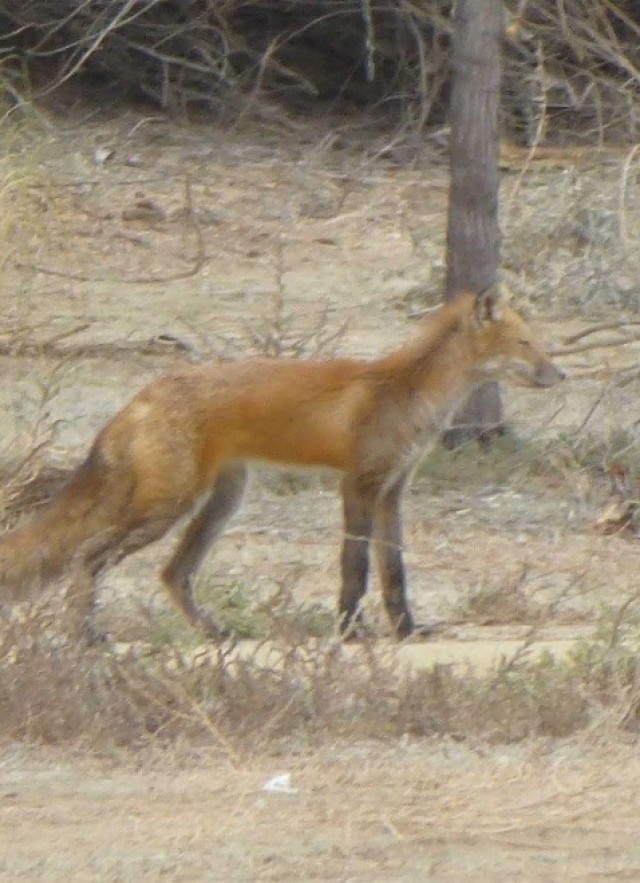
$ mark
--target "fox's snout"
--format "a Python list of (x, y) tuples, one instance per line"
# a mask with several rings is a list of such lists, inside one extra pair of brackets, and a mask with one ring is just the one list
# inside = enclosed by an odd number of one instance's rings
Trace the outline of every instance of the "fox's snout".
[(509, 380), (517, 386), (548, 388), (558, 384), (566, 378), (566, 373), (547, 358), (532, 360), (520, 358), (502, 358), (482, 363), (474, 368), (475, 382), (485, 382), (489, 380)]
[(544, 388), (553, 386), (565, 380), (567, 376), (566, 372), (552, 362), (545, 362), (537, 368), (533, 375), (533, 379), (536, 385)]

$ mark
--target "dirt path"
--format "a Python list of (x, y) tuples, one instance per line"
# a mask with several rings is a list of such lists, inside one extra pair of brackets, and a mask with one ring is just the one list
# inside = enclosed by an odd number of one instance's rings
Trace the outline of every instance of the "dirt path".
[[(445, 640), (433, 639), (397, 646), (390, 642), (377, 641), (376, 645), (399, 665), (400, 670), (420, 671), (438, 665), (451, 667), (455, 671), (463, 672), (469, 668), (479, 675), (492, 671), (500, 664), (514, 659), (536, 661), (542, 656), (548, 655), (558, 660), (565, 659), (576, 647), (581, 635), (574, 625), (554, 631), (565, 635), (553, 638), (527, 637), (528, 629), (522, 629), (522, 638), (515, 637), (516, 628), (503, 629), (479, 628), (468, 632), (465, 640)], [(237, 647), (237, 653), (240, 658), (250, 658), (265, 666), (276, 664), (281, 655), (281, 651), (271, 648), (269, 644), (258, 644), (254, 641), (240, 641)], [(348, 657), (355, 656), (361, 652), (357, 646), (347, 645), (340, 651)], [(195, 653), (202, 654), (204, 648), (199, 648)], [(508, 637), (504, 637), (504, 632), (508, 632)]]
[[(293, 751), (291, 756), (251, 758), (235, 769), (207, 755), (172, 760), (168, 755), (135, 769), (124, 759), (102, 762), (15, 749), (3, 751), (0, 772), (0, 878), (4, 880), (117, 880), (306, 881), (404, 881), (429, 880), (538, 881), (636, 880), (640, 875), (638, 832), (640, 770), (634, 746), (603, 750), (583, 744), (568, 744), (550, 754), (544, 744), (474, 751), (459, 744), (407, 743), (390, 747), (361, 744), (328, 746), (318, 753)], [(291, 793), (270, 793), (264, 786), (275, 776), (289, 772)]]

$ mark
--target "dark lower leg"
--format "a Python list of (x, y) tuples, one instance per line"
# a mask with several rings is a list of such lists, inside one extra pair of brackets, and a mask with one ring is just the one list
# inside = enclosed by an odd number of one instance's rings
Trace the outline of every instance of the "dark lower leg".
[(341, 633), (346, 636), (357, 636), (363, 625), (361, 606), (362, 600), (367, 588), (369, 565), (369, 545), (372, 528), (373, 503), (370, 494), (361, 492), (348, 477), (343, 483), (344, 538), (341, 555), (341, 572), (342, 580), (339, 601), (339, 625)]
[(125, 531), (117, 531), (108, 532), (95, 539), (84, 547), (68, 595), (73, 611), (74, 617), (79, 627), (91, 641), (103, 640), (104, 636), (97, 631), (94, 622), (97, 583), (103, 571), (118, 564), (123, 559), (162, 537), (172, 525), (180, 513), (176, 515), (154, 520)]
[(196, 573), (209, 548), (222, 531), (226, 523), (240, 505), (246, 483), (246, 470), (244, 466), (233, 466), (218, 476), (213, 492), (189, 525), (172, 558), (163, 572), (162, 576), (173, 600), (192, 624), (214, 640), (219, 640), (227, 635), (212, 615), (197, 605), (193, 595), (193, 584)]
[(66, 593), (67, 615), (70, 615), (71, 623), (70, 627), (73, 634), (83, 637), (91, 643), (95, 642), (97, 637), (93, 623), (96, 591), (96, 581), (90, 569), (83, 562), (74, 572), (70, 586)]
[(388, 549), (382, 554), (379, 544), (377, 548), (379, 564), (379, 568), (383, 591), (383, 599), (385, 608), (395, 634), (400, 639), (405, 638), (413, 632), (415, 627), (412, 615), (409, 609), (406, 598), (406, 580), (404, 566), (401, 555), (395, 549)]
[(376, 509), (375, 530), (375, 548), (385, 608), (397, 638), (402, 639), (407, 637), (416, 630), (415, 624), (407, 602), (406, 591), (406, 577), (403, 556), (403, 540), (400, 507), (405, 481), (401, 480), (384, 494), (379, 501)]

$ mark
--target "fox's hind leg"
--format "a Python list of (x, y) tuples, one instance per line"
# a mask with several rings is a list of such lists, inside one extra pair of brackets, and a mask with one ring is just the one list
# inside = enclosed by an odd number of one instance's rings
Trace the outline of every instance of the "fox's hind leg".
[(109, 529), (85, 544), (77, 557), (77, 565), (67, 597), (73, 609), (73, 617), (79, 631), (83, 632), (91, 642), (103, 640), (104, 636), (98, 632), (93, 621), (96, 602), (96, 593), (97, 583), (103, 571), (117, 564), (125, 558), (143, 548), (147, 545), (160, 539), (183, 513), (182, 507), (169, 516), (152, 519), (132, 528)]
[(225, 632), (212, 615), (197, 605), (193, 595), (193, 583), (195, 575), (207, 551), (223, 530), (227, 522), (238, 509), (241, 503), (247, 480), (247, 471), (244, 464), (235, 464), (218, 474), (213, 491), (189, 525), (173, 556), (162, 573), (163, 579), (174, 601), (193, 625), (215, 640), (219, 640), (225, 636)]

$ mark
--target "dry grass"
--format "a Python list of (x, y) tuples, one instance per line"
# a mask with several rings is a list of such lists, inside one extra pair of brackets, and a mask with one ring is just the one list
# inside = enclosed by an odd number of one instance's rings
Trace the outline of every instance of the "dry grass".
[(132, 646), (125, 651), (106, 646), (88, 648), (63, 636), (45, 608), (34, 608), (19, 621), (15, 618), (3, 628), (0, 651), (0, 738), (50, 744), (80, 744), (103, 750), (111, 746), (140, 747), (151, 743), (165, 745), (184, 740), (217, 746), (232, 760), (257, 750), (274, 749), (292, 738), (313, 747), (338, 737), (385, 740), (407, 734), (418, 737), (437, 736), (508, 743), (536, 736), (565, 736), (617, 720), (616, 728), (637, 733), (640, 704), (640, 668), (636, 655), (627, 649), (630, 627), (637, 635), (637, 626), (628, 623), (630, 604), (607, 617), (598, 640), (580, 646), (568, 661), (560, 662), (548, 657), (532, 663), (526, 650), (486, 674), (456, 671), (443, 665), (412, 672), (400, 666), (392, 648), (370, 644), (348, 653), (333, 639), (301, 639), (298, 631), (284, 629), (246, 651), (233, 646), (186, 652), (175, 646), (143, 653)]
[[(504, 231), (504, 263), (515, 270), (519, 282), (528, 278), (527, 295), (533, 302), (549, 309), (566, 313), (578, 309), (584, 314), (600, 315), (613, 308), (619, 318), (632, 317), (640, 302), (640, 289), (637, 284), (638, 272), (637, 223), (638, 207), (633, 188), (627, 192), (625, 154), (598, 157), (594, 150), (586, 169), (568, 148), (557, 170), (533, 168), (527, 172), (528, 186), (525, 194), (512, 177), (505, 181), (502, 193), (502, 227)], [(613, 181), (610, 187), (601, 187), (603, 173)], [(636, 173), (637, 155), (628, 158)]]

